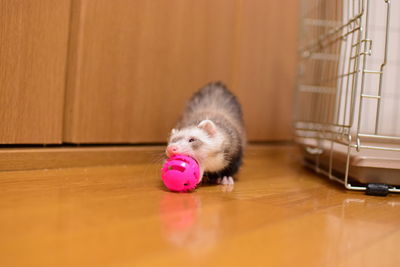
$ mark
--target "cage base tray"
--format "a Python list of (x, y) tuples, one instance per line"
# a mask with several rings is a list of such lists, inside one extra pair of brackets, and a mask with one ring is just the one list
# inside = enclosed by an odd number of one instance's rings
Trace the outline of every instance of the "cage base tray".
[[(349, 169), (349, 178), (361, 184), (386, 184), (396, 186), (400, 186), (400, 153), (396, 151), (388, 151), (381, 150), (363, 149), (359, 152), (352, 148), (350, 152)], [(332, 174), (339, 177), (344, 177), (346, 171), (347, 147), (343, 145), (336, 144), (333, 146), (332, 153), (330, 145), (324, 145), (320, 154), (309, 154), (310, 149), (316, 148), (316, 146), (304, 140), (299, 142), (300, 148), (304, 159), (309, 163), (314, 164), (318, 164), (320, 168), (328, 172), (329, 171), (331, 153), (332, 155)], [(383, 145), (376, 143), (369, 143), (366, 145), (375, 146)], [(400, 144), (391, 144), (392, 147), (400, 148)]]

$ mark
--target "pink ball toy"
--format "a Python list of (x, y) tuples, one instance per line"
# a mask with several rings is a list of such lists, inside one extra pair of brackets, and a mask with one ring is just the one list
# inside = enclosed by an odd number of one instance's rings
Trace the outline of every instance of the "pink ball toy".
[(189, 156), (183, 155), (174, 155), (166, 160), (161, 170), (161, 176), (164, 183), (167, 188), (172, 191), (181, 192), (189, 191), (194, 189), (198, 185), (200, 178), (200, 170), (197, 161)]

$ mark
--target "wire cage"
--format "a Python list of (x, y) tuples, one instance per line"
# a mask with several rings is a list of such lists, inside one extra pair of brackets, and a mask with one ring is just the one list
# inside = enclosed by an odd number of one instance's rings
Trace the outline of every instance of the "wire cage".
[(400, 192), (400, 2), (385, 0), (303, 0), (301, 4), (300, 43), (300, 57), (298, 84), (296, 92), (295, 122), (294, 124), (296, 140), (300, 145), (306, 165), (353, 190), (365, 190), (371, 194), (385, 195), (389, 192)]

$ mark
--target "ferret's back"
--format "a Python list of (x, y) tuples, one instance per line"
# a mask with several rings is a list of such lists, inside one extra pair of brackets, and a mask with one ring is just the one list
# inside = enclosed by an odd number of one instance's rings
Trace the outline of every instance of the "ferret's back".
[(195, 124), (207, 117), (207, 119), (212, 119), (221, 116), (233, 123), (241, 133), (243, 126), (243, 120), (241, 107), (236, 98), (225, 86), (222, 82), (213, 82), (208, 84), (192, 96), (186, 107), (182, 120), (183, 127)]

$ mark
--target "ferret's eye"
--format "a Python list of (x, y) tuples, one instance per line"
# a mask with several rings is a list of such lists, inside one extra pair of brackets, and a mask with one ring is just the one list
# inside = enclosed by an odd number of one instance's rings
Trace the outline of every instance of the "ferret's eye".
[(187, 141), (190, 142), (194, 142), (195, 140), (195, 138), (191, 138)]

